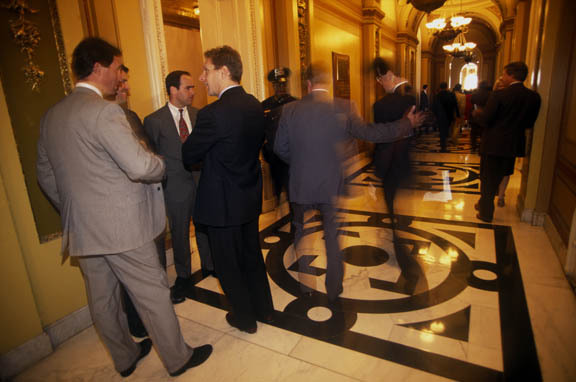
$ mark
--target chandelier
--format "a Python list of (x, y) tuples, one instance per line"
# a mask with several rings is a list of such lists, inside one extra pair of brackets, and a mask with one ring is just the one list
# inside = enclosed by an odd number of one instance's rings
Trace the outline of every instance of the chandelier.
[(466, 27), (471, 21), (471, 17), (457, 16), (452, 16), (447, 23), (445, 18), (438, 18), (426, 24), (426, 28), (433, 30), (433, 35), (442, 41), (446, 42), (452, 40), (457, 36), (464, 32)]
[[(444, 18), (438, 18), (426, 24), (427, 28), (433, 31), (433, 36), (445, 42), (452, 40), (457, 36), (467, 31), (467, 27), (470, 23), (472, 19), (461, 15), (456, 15), (451, 17), (448, 21)], [(462, 13), (462, 0), (460, 0), (460, 13)]]
[(472, 50), (478, 45), (473, 42), (467, 42), (463, 32), (457, 35), (453, 42), (451, 44), (447, 44), (443, 46), (444, 51), (456, 58), (461, 58), (468, 62), (472, 61), (473, 57)]

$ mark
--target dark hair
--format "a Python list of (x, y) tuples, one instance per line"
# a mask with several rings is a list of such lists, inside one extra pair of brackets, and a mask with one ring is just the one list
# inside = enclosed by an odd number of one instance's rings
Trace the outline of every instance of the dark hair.
[(427, 83), (426, 85), (425, 83), (423, 86), (423, 89), (427, 89), (428, 87)]
[(439, 88), (442, 90), (444, 90), (448, 88), (448, 86), (446, 82), (442, 82), (439, 84)]
[(376, 75), (376, 77), (383, 76), (387, 73), (387, 72), (392, 70), (391, 66), (388, 61), (387, 61), (380, 57), (376, 57), (374, 60), (373, 65), (374, 70)]
[(221, 67), (226, 66), (230, 73), (231, 80), (240, 83), (243, 72), (243, 68), (241, 58), (239, 53), (235, 50), (229, 46), (225, 45), (220, 47), (214, 48), (209, 50), (204, 53), (205, 58), (210, 59), (217, 70), (221, 68)]
[(72, 69), (74, 74), (78, 80), (82, 80), (92, 74), (94, 66), (97, 63), (105, 67), (109, 67), (115, 57), (123, 55), (120, 50), (103, 39), (95, 37), (88, 37), (81, 41), (74, 50), (72, 56)]
[(328, 84), (330, 81), (330, 73), (328, 67), (324, 64), (319, 62), (315, 62), (310, 64), (307, 68), (305, 72), (305, 79), (309, 81), (312, 85), (323, 84)]
[(170, 97), (170, 87), (174, 87), (179, 90), (181, 77), (184, 75), (186, 75), (190, 76), (190, 73), (186, 71), (182, 71), (178, 70), (172, 72), (168, 74), (165, 80), (165, 84), (167, 93)]
[(453, 89), (455, 91), (461, 92), (462, 90), (462, 85), (458, 83), (458, 84), (455, 85)]
[(527, 65), (523, 62), (518, 61), (516, 62), (511, 62), (504, 67), (504, 69), (508, 75), (512, 76), (512, 77), (518, 81), (524, 81), (526, 78), (528, 74), (528, 69)]
[(122, 72), (129, 73), (129, 68), (127, 67), (123, 64), (120, 67), (120, 69)]
[(483, 80), (479, 82), (478, 87), (480, 89), (488, 90), (492, 90), (492, 86), (493, 87), (491, 83), (485, 80)]

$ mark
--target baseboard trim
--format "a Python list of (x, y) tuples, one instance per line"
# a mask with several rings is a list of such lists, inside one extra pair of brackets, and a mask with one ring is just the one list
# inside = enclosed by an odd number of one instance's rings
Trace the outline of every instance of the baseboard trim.
[(44, 331), (38, 336), (0, 356), (0, 381), (8, 381), (13, 377), (22, 372), (34, 364), (52, 353), (54, 349), (75, 335), (92, 325), (93, 322), (91, 316), (88, 306), (85, 306), (44, 328)]
[(88, 306), (83, 307), (48, 326), (43, 329), (49, 337), (53, 347), (55, 348), (70, 338), (92, 325), (93, 321)]
[(15, 376), (53, 352), (53, 347), (50, 339), (47, 333), (43, 332), (40, 335), (13, 349), (0, 357), (0, 381), (8, 381)]
[(520, 213), (520, 220), (523, 222), (529, 223), (533, 226), (537, 226), (541, 227), (544, 226), (547, 214), (542, 212), (537, 212), (533, 209), (523, 209), (519, 211)]

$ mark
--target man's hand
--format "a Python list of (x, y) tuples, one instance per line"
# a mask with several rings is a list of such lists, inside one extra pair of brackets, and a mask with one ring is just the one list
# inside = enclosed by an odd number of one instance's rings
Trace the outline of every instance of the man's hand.
[(412, 106), (410, 110), (405, 114), (405, 116), (411, 123), (413, 128), (416, 128), (422, 125), (425, 119), (425, 115), (424, 112), (415, 112), (415, 106)]

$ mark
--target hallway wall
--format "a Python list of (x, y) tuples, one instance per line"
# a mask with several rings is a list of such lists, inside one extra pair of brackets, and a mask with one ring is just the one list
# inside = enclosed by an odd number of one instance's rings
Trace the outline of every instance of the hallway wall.
[(357, 105), (359, 110), (361, 110), (362, 100), (362, 80), (363, 76), (362, 61), (362, 50), (361, 37), (362, 33), (360, 24), (354, 18), (346, 18), (339, 14), (335, 14), (328, 8), (324, 7), (322, 1), (315, 1), (314, 18), (312, 22), (311, 47), (312, 61), (321, 61), (328, 65), (332, 69), (332, 52), (349, 56), (350, 60), (350, 90), (351, 98)]

